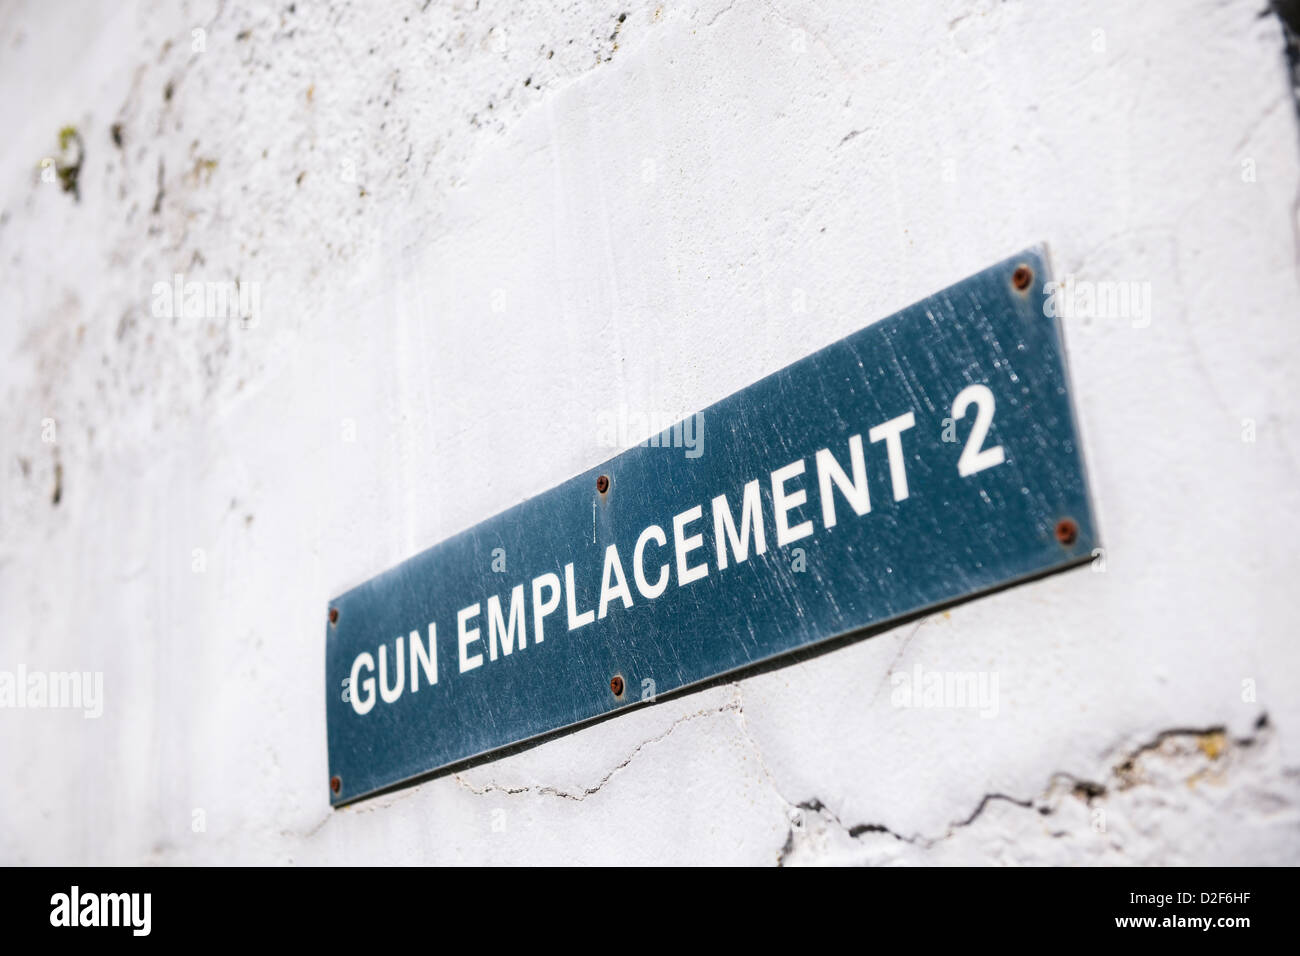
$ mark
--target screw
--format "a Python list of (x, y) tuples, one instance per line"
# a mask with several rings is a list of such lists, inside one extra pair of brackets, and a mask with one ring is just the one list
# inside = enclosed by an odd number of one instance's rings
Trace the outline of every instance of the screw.
[(332, 624), (337, 624), (339, 617), (339, 612), (337, 608), (329, 608), (329, 622)]
[(330, 790), (336, 795), (341, 792), (341, 778), (337, 775), (335, 775), (330, 778)]
[(1030, 286), (1034, 277), (1033, 272), (1027, 265), (1021, 264), (1016, 267), (1012, 276), (1012, 283), (1017, 290), (1022, 292), (1027, 290)]
[(1055, 536), (1059, 543), (1064, 546), (1070, 546), (1076, 542), (1078, 535), (1078, 527), (1075, 521), (1068, 518), (1060, 520), (1056, 525), (1055, 530)]
[(615, 675), (610, 681), (610, 688), (613, 694), (617, 697), (622, 697), (625, 688), (624, 679), (619, 675)]
[(599, 475), (596, 481), (596, 486), (599, 493), (603, 494), (607, 492), (610, 484), (610, 479), (605, 475)]

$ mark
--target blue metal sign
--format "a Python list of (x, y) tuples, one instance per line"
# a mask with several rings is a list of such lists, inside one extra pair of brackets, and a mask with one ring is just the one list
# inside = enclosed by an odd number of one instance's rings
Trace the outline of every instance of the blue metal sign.
[(1044, 307), (1047, 266), (1044, 250), (1035, 247), (835, 343), (705, 409), (664, 434), (407, 560), (331, 602), (326, 640), (327, 714), (331, 801), (340, 804), (502, 747), (583, 722), (792, 651), (1086, 560), (1097, 543), (1057, 323)]

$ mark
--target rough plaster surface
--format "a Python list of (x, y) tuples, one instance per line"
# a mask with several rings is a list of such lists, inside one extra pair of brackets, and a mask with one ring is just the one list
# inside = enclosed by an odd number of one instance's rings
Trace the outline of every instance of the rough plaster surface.
[[(104, 672), (104, 714), (0, 709), (0, 862), (53, 862), (1300, 863), (1299, 424), (1299, 141), (1280, 21), (1257, 3), (763, 3), (229, 3), (9, 4), (0, 15), (0, 393), (0, 667)], [(1105, 571), (1077, 570), (980, 600), (791, 666), (671, 700), (339, 812), (327, 809), (323, 695), (324, 608), (330, 595), (605, 458), (594, 415), (619, 407), (690, 412), (1035, 240), (1049, 242), (1058, 275), (1151, 283), (1151, 321), (1065, 319), (1069, 356), (1106, 553)], [(999, 714), (893, 707), (889, 674), (916, 666), (999, 675)], [(180, 271), (190, 280), (259, 282), (260, 320), (156, 318), (150, 289)], [(83, 138), (76, 195), (39, 175), (66, 124)]]

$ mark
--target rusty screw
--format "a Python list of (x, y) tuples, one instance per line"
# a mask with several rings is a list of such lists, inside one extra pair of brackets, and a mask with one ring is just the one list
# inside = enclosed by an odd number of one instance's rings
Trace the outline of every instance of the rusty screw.
[(337, 775), (335, 775), (330, 778), (330, 790), (336, 795), (341, 792), (341, 778)]
[(332, 624), (337, 624), (339, 617), (339, 612), (337, 608), (329, 608), (329, 622)]
[(610, 688), (613, 694), (617, 697), (622, 697), (625, 687), (624, 679), (620, 675), (616, 675), (610, 679)]
[(599, 475), (596, 481), (596, 486), (599, 493), (604, 494), (609, 490), (610, 480), (607, 475)]
[(1033, 280), (1033, 272), (1027, 265), (1021, 264), (1016, 267), (1012, 276), (1012, 283), (1017, 290), (1023, 292), (1029, 288)]
[(1059, 543), (1064, 546), (1070, 546), (1076, 542), (1078, 535), (1078, 527), (1075, 521), (1068, 518), (1064, 518), (1057, 522), (1055, 529), (1055, 536)]

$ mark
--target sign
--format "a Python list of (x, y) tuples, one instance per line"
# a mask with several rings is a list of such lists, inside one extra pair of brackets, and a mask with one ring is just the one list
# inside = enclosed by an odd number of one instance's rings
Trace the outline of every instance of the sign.
[(1087, 560), (1097, 544), (1057, 321), (1045, 310), (1046, 252), (1036, 247), (995, 266), (768, 376), (584, 474), (432, 547), (331, 601), (326, 639), (327, 715), (331, 801), (340, 804), (511, 744), (650, 701), (658, 696), (852, 632), (885, 625), (944, 604)]

